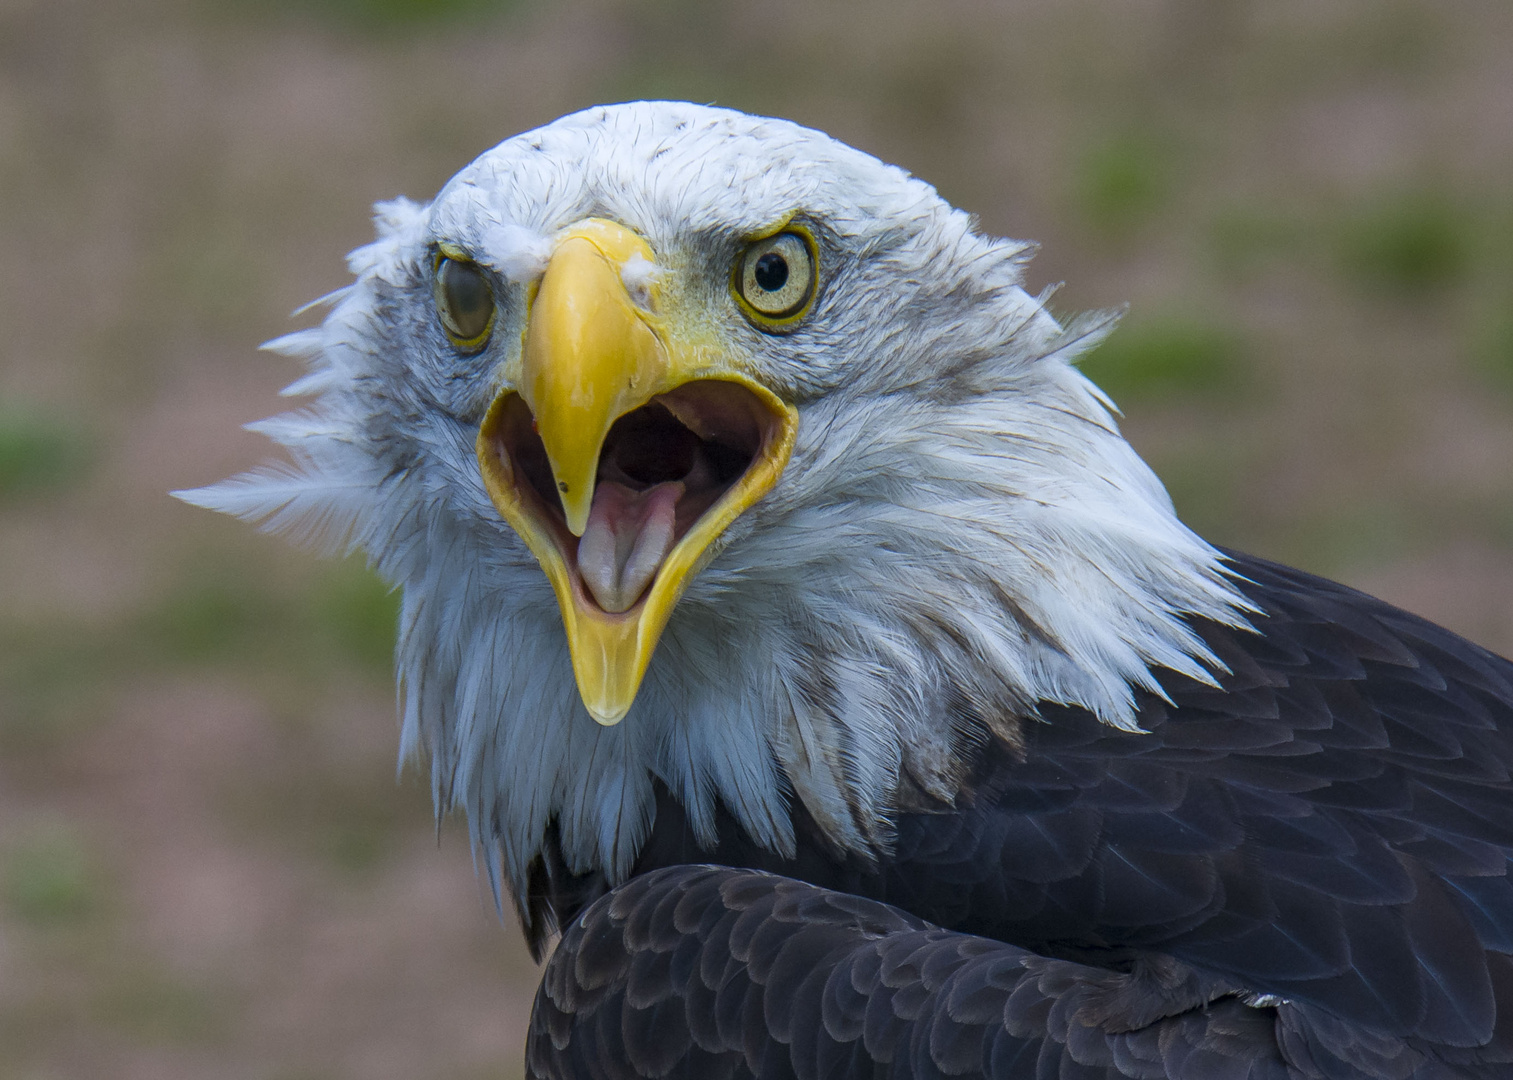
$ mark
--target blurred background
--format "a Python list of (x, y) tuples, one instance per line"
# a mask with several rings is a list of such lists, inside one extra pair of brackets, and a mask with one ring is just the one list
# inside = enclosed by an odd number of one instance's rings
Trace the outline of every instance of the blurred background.
[(930, 3), (697, 0), (0, 0), (0, 1080), (81, 1077), (292, 1080), (517, 1077), (536, 970), (477, 880), (458, 821), (435, 826), (422, 780), (393, 774), (396, 733), (390, 663), (396, 602), (359, 562), (325, 562), (166, 496), (254, 464), (269, 448), (239, 426), (282, 409), (276, 394), (298, 371), (254, 346), (312, 319), (286, 313), (347, 281), (342, 256), (369, 237), (368, 205), (399, 193), (427, 200), (453, 172), (498, 140), (588, 104), (637, 97), (681, 97), (792, 117), (911, 169), (995, 233), (1040, 240), (1031, 289), (1062, 281), (1060, 312), (1130, 303), (1126, 325), (1085, 366), (1125, 407), (1127, 434), (1167, 482), (1185, 519), (1212, 539), (1337, 577), (1513, 653), (1513, 6), (1502, 0), (934, 0)]

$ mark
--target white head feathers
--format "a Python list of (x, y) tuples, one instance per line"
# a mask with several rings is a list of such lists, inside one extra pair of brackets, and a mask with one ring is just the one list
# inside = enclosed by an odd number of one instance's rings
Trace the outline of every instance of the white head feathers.
[[(866, 853), (888, 844), (890, 813), (919, 794), (950, 801), (971, 748), (985, 738), (1012, 738), (1042, 700), (1082, 706), (1119, 728), (1134, 725), (1134, 687), (1159, 692), (1150, 671), (1162, 666), (1203, 679), (1220, 665), (1185, 624), (1184, 614), (1242, 624), (1245, 605), (1227, 582), (1217, 553), (1178, 522), (1162, 486), (1118, 434), (1108, 402), (1070, 363), (1111, 328), (1108, 316), (1061, 326), (1020, 286), (1027, 245), (982, 237), (926, 184), (824, 135), (786, 122), (682, 103), (635, 103), (583, 112), (503, 143), (458, 174), (428, 207), (398, 200), (377, 207), (378, 240), (351, 255), (355, 284), (333, 296), (326, 321), (268, 345), (311, 366), (289, 392), (318, 395), (310, 408), (255, 425), (293, 458), (182, 496), (333, 550), (359, 548), (405, 593), (397, 660), (403, 696), (403, 753), (429, 755), (439, 808), (461, 804), (492, 873), (519, 890), (553, 820), (569, 867), (623, 878), (651, 824), (654, 779), (664, 783), (707, 837), (720, 800), (758, 842), (781, 852), (793, 846), (788, 802), (798, 797), (836, 844)], [(708, 324), (768, 388), (801, 411), (797, 446), (778, 485), (732, 525), (675, 610), (630, 714), (614, 728), (594, 723), (578, 698), (555, 597), (539, 566), (488, 500), (473, 449), (483, 411), (499, 389), (501, 350), (518, 349), (530, 284), (550, 258), (552, 234), (589, 216), (612, 218), (645, 237), (658, 259), (623, 271), (632, 292), (663, 274), (706, 305)], [(729, 294), (731, 245), (797, 210), (823, 235), (824, 289), (805, 325), (788, 335), (763, 335), (743, 320)], [(463, 356), (437, 332), (430, 283), (433, 253), (439, 243), (462, 244), (513, 286), (501, 304), (499, 346)]]

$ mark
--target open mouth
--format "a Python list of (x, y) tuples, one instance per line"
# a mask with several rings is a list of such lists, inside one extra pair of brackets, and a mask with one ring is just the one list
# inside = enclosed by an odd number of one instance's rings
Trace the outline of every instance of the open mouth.
[(587, 713), (600, 724), (615, 725), (630, 712), (661, 635), (688, 585), (716, 552), (725, 529), (772, 489), (786, 468), (797, 438), (799, 411), (754, 377), (699, 321), (670, 321), (655, 278), (647, 306), (631, 298), (623, 271), (637, 258), (655, 264), (655, 254), (646, 241), (616, 222), (591, 217), (561, 234), (530, 303), (520, 354), (502, 369), (508, 381), (482, 419), (475, 445), (481, 478), (494, 507), (536, 557), (555, 594), (580, 696)]
[(781, 436), (781, 419), (752, 392), (734, 381), (702, 378), (657, 396), (615, 420), (600, 448), (591, 507), (582, 537), (574, 536), (568, 526), (551, 465), (529, 407), (517, 393), (498, 403), (500, 410), (488, 446), (512, 488), (520, 508), (553, 545), (568, 572), (575, 601), (587, 608), (613, 615), (630, 612), (642, 603), (669, 555), (716, 505), (746, 478), (753, 465)]

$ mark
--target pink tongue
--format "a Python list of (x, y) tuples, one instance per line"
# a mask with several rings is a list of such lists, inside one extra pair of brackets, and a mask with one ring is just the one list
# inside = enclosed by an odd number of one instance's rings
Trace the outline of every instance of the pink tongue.
[(677, 500), (684, 494), (684, 484), (676, 481), (665, 482), (640, 492), (610, 480), (597, 483), (588, 522), (577, 548), (577, 565), (584, 581), (601, 608), (614, 614), (631, 608), (646, 589), (673, 543)]

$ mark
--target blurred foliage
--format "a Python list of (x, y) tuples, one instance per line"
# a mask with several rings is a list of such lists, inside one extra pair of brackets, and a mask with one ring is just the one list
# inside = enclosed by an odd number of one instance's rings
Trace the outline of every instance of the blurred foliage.
[(1226, 207), (1212, 217), (1208, 226), (1207, 244), (1218, 270), (1230, 275), (1243, 276), (1262, 268), (1289, 261), (1295, 264), (1307, 255), (1308, 240), (1306, 227), (1294, 217), (1279, 209), (1252, 204), (1240, 204)]
[(1372, 18), (1350, 23), (1350, 33), (1332, 35), (1328, 43), (1332, 51), (1330, 59), (1334, 64), (1347, 64), (1362, 76), (1386, 76), (1401, 80), (1425, 77), (1437, 71), (1446, 42), (1445, 28), (1428, 6), (1402, 0), (1378, 0)]
[(1352, 502), (1318, 507), (1300, 516), (1280, 541), (1281, 550), (1277, 557), (1294, 563), (1306, 560), (1326, 575), (1338, 575), (1341, 568), (1380, 566), (1413, 550), (1425, 531), (1425, 521), (1412, 519), (1400, 504), (1384, 500), (1363, 498)]
[(144, 1042), (170, 1045), (199, 1044), (213, 1041), (225, 1033), (227, 1026), (226, 1014), (206, 991), (187, 985), (154, 966), (138, 963), (123, 965), (91, 1004), (91, 1010), (99, 1020)]
[(85, 477), (90, 456), (84, 435), (74, 428), (34, 412), (13, 410), (0, 413), (0, 503), (53, 494), (73, 487)]
[(1167, 490), (1182, 521), (1212, 542), (1225, 542), (1237, 522), (1243, 521), (1244, 515), (1239, 505), (1242, 498), (1241, 474), (1247, 463), (1238, 446), (1231, 442), (1217, 445), (1205, 440), (1203, 453), (1195, 453), (1190, 445), (1184, 445), (1150, 462)]
[(432, 29), (449, 29), (469, 19), (487, 21), (508, 14), (520, 5), (520, 0), (204, 0), (213, 10), (242, 16), (295, 18), (311, 20), (345, 31), (381, 35)]
[(1169, 197), (1173, 170), (1169, 151), (1163, 142), (1147, 135), (1125, 135), (1097, 145), (1086, 151), (1079, 162), (1073, 186), (1077, 200), (1076, 209), (1082, 220), (1095, 231), (1117, 239), (1130, 234), (1155, 215)]
[(1246, 374), (1244, 341), (1238, 332), (1207, 322), (1180, 317), (1161, 319), (1131, 319), (1117, 327), (1109, 338), (1079, 363), (1080, 369), (1118, 403), (1179, 395), (1227, 393), (1242, 385)]
[[(1390, 86), (1396, 88), (1425, 84), (1429, 78), (1442, 72), (1458, 46), (1464, 54), (1466, 42), (1455, 42), (1441, 11), (1425, 0), (1377, 0), (1369, 5), (1309, 5), (1306, 18), (1278, 21), (1264, 48), (1253, 40), (1248, 58), (1269, 81), (1248, 87), (1262, 101), (1269, 94), (1326, 94), (1332, 87)], [(1212, 0), (1239, 8), (1244, 0)]]
[(267, 587), (267, 583), (243, 576), (228, 575), (183, 582), (153, 610), (141, 617), (139, 633), (131, 636), (143, 651), (154, 652), (171, 661), (196, 665), (226, 660), (247, 662), (266, 659), (293, 641), (305, 644), (307, 612)]
[(0, 752), (41, 753), (100, 721), (99, 693), (129, 674), (155, 670), (277, 670), (293, 687), (318, 683), (344, 669), (387, 681), (397, 628), (399, 598), (357, 559), (322, 565), (308, 580), (284, 585), (246, 565), (187, 566), (180, 581), (158, 603), (117, 623), (90, 625), (63, 621), (41, 626), (8, 627), (0, 622)]
[(98, 908), (100, 884), (96, 869), (82, 840), (74, 831), (58, 826), (48, 826), (25, 837), (4, 856), (3, 871), (4, 894), (8, 910), (27, 922), (39, 925), (60, 925), (78, 923)]
[[(382, 867), (399, 842), (405, 820), (413, 820), (417, 802), (423, 805), (430, 793), (419, 791), (425, 785), (410, 775), (398, 786), (374, 783), (365, 771), (353, 776), (327, 774), (317, 783), (302, 775), (269, 776), (250, 783), (227, 802), (227, 814), (242, 832), (311, 857), (345, 875), (363, 877)], [(292, 732), (288, 738), (296, 741), (301, 737)]]
[(1461, 279), (1469, 268), (1471, 249), (1471, 226), (1453, 200), (1442, 192), (1417, 191), (1376, 199), (1345, 219), (1340, 236), (1340, 262), (1345, 273), (1361, 283), (1400, 294), (1431, 292), (1443, 289)]
[(392, 660), (400, 598), (356, 558), (325, 566), (314, 582), (297, 591), (282, 590), (236, 566), (210, 566), (187, 572), (179, 584), (155, 609), (142, 613), (134, 638), (143, 654), (169, 663), (195, 665), (258, 662), (309, 673), (337, 662), (370, 670), (387, 670)]
[(389, 672), (393, 659), (401, 599), (399, 591), (390, 588), (358, 560), (350, 559), (336, 565), (323, 575), (311, 598), (311, 616), (314, 631), (341, 656), (355, 664), (366, 666), (376, 672)]
[(89, 729), (101, 720), (98, 697), (101, 689), (116, 672), (109, 658), (129, 652), (127, 643), (70, 625), (54, 625), (43, 627), (5, 628), (0, 638), (0, 754), (14, 757), (46, 751), (66, 739)]
[(1485, 317), (1475, 343), (1476, 357), (1493, 382), (1506, 390), (1513, 391), (1513, 297), (1510, 297)]

